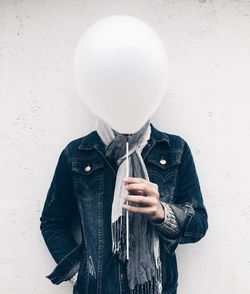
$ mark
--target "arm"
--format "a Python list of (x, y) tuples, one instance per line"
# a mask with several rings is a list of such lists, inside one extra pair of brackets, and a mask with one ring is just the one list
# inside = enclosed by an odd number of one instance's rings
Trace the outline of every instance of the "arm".
[[(123, 205), (124, 208), (131, 211), (145, 214), (156, 228), (162, 241), (164, 247), (169, 254), (173, 254), (178, 244), (189, 243), (193, 243), (199, 241), (205, 234), (208, 228), (207, 213), (203, 200), (199, 182), (190, 148), (187, 143), (183, 140), (184, 144), (182, 157), (177, 177), (176, 191), (176, 199), (175, 203), (164, 203), (159, 200), (159, 194), (157, 184), (141, 178), (125, 178), (124, 180), (127, 191), (136, 190), (141, 191), (141, 194), (146, 196), (125, 195), (123, 199), (133, 202), (138, 203), (139, 207), (126, 204)], [(167, 210), (164, 211), (161, 204), (163, 204), (164, 208), (170, 207), (172, 212), (173, 212), (178, 226), (171, 226), (167, 216)]]
[(164, 246), (168, 252), (168, 253), (173, 254), (178, 244), (191, 243), (199, 241), (205, 234), (208, 228), (208, 218), (207, 211), (204, 205), (200, 185), (193, 158), (189, 145), (184, 141), (184, 147), (183, 154), (179, 169), (176, 190), (176, 204), (168, 203), (174, 213), (180, 230), (179, 233), (174, 236), (168, 233), (167, 229), (168, 225), (167, 222), (155, 225), (157, 228), (163, 241)]
[(46, 276), (46, 277), (50, 279), (52, 283), (57, 284), (69, 279), (78, 271), (82, 252), (81, 247), (75, 240), (70, 230), (72, 216), (77, 212), (76, 200), (74, 198), (74, 192), (71, 174), (68, 164), (67, 157), (68, 151), (66, 147), (61, 153), (56, 167), (52, 181), (49, 188), (42, 212), (40, 219), (40, 229), (45, 242), (52, 256), (57, 264), (53, 272)]

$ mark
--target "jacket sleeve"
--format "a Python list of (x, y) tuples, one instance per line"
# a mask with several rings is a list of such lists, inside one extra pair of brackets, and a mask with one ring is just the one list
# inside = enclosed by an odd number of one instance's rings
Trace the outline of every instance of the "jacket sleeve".
[(178, 236), (180, 232), (180, 228), (177, 222), (177, 220), (172, 208), (171, 207), (168, 203), (161, 201), (160, 202), (164, 210), (164, 219), (163, 221), (155, 220), (151, 220), (150, 222), (157, 227), (160, 232), (163, 233), (163, 232), (168, 235), (169, 238), (174, 239)]
[(178, 225), (179, 231), (174, 234), (169, 232), (169, 224), (167, 219), (165, 216), (165, 221), (159, 224), (154, 224), (158, 231), (164, 247), (169, 254), (173, 254), (178, 244), (193, 243), (198, 241), (205, 235), (208, 228), (208, 216), (206, 208), (205, 208), (202, 195), (199, 181), (196, 169), (191, 150), (187, 142), (183, 140), (184, 142), (183, 153), (178, 173), (175, 194), (176, 203), (168, 203), (174, 213)]
[(71, 231), (71, 219), (74, 214), (77, 213), (77, 208), (76, 201), (74, 198), (74, 192), (71, 174), (68, 163), (67, 158), (68, 151), (66, 147), (61, 153), (55, 169), (54, 175), (47, 193), (46, 199), (44, 205), (40, 219), (40, 229), (45, 242), (53, 258), (57, 264), (53, 272), (46, 276), (52, 283), (57, 284), (61, 283), (63, 281), (68, 280), (78, 271), (82, 252), (81, 247), (75, 240)]

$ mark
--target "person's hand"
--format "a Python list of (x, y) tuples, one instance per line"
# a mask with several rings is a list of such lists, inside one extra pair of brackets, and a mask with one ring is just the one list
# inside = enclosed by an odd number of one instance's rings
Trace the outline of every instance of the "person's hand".
[(123, 207), (127, 210), (133, 212), (143, 213), (149, 220), (158, 221), (164, 221), (164, 209), (160, 202), (159, 197), (158, 185), (147, 180), (142, 178), (129, 177), (123, 179), (126, 189), (134, 195), (124, 195), (124, 199), (131, 202), (137, 203), (140, 206), (135, 206), (124, 204)]

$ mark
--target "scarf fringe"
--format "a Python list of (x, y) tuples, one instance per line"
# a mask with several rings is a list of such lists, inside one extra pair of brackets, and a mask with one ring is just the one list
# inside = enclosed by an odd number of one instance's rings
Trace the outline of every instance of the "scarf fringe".
[[(126, 262), (127, 258), (126, 254), (127, 250), (127, 241), (126, 234), (123, 234), (123, 232), (126, 232), (126, 219), (125, 215), (123, 215), (119, 217), (117, 221), (112, 224), (112, 250), (114, 255), (118, 256), (118, 259), (122, 261), (122, 262)], [(129, 247), (132, 251), (134, 247), (134, 241), (133, 243), (134, 237), (131, 231), (129, 237)]]
[[(126, 231), (126, 218), (124, 214), (118, 218), (118, 220), (112, 224), (112, 236), (113, 234), (112, 242), (112, 246), (113, 254), (117, 256), (119, 260), (125, 263), (127, 261), (126, 257), (126, 248), (127, 250), (126, 241), (126, 234), (121, 233)], [(157, 261), (156, 274), (152, 279), (148, 281), (143, 284), (137, 284), (135, 288), (130, 290), (130, 294), (162, 294), (162, 274), (161, 261)], [(133, 250), (134, 243), (133, 240), (133, 235), (130, 231), (129, 238), (129, 247)]]
[(160, 266), (157, 270), (156, 277), (153, 277), (152, 280), (150, 280), (144, 283), (145, 284), (140, 284), (136, 285), (136, 287), (130, 291), (130, 294), (161, 294), (162, 292), (161, 273), (161, 268)]

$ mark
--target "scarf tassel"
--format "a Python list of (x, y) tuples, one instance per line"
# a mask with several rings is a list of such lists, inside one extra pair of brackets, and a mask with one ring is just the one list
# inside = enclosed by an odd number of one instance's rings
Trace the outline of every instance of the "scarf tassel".
[[(126, 234), (122, 234), (122, 232), (126, 232), (126, 219), (125, 215), (123, 215), (119, 217), (117, 221), (112, 224), (112, 236), (113, 234), (112, 243), (112, 248), (114, 255), (118, 256), (118, 259), (122, 261), (122, 262), (126, 262)], [(143, 284), (138, 284), (135, 288), (131, 290), (130, 294), (161, 294), (162, 292), (162, 274), (161, 263), (159, 262), (156, 269), (156, 274), (157, 275), (152, 278), (153, 279), (148, 281)], [(130, 232), (129, 238), (129, 243), (130, 249), (133, 249), (134, 244), (133, 239), (133, 235), (131, 231)]]
[(160, 294), (162, 293), (161, 274), (161, 270), (160, 266), (157, 270), (157, 272), (156, 277), (153, 277), (153, 279), (148, 281), (143, 284), (135, 285), (137, 286), (133, 289), (132, 289), (130, 293), (133, 294)]
[[(127, 258), (126, 254), (127, 250), (126, 234), (122, 233), (127, 231), (126, 230), (126, 217), (127, 216), (123, 215), (119, 217), (117, 221), (112, 224), (112, 250), (114, 255), (118, 256), (118, 259), (122, 261), (122, 262), (126, 262)], [(129, 246), (130, 250), (133, 250), (134, 246), (134, 237), (131, 231), (130, 230), (129, 239)]]

